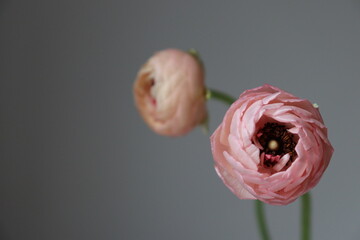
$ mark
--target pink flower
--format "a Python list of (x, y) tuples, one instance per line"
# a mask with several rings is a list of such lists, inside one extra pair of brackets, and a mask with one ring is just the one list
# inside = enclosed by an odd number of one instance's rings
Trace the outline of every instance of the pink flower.
[(155, 53), (140, 70), (134, 85), (134, 94), (136, 106), (146, 123), (157, 133), (161, 135), (172, 136), (180, 136), (185, 134), (192, 130), (195, 126), (204, 122), (207, 116), (205, 95), (204, 74), (203, 68), (198, 59), (186, 52), (175, 49), (168, 49)]
[(311, 189), (317, 184), (328, 165), (333, 152), (331, 144), (328, 139), (327, 130), (317, 107), (306, 100), (298, 98), (282, 90), (270, 85), (266, 85), (246, 91), (234, 102), (225, 115), (223, 121), (211, 137), (211, 147), (217, 173), (229, 189), (240, 199), (257, 199), (273, 205), (287, 205)]

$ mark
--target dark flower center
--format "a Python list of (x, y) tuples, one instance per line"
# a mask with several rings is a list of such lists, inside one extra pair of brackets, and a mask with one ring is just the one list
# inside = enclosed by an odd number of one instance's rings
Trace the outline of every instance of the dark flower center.
[(267, 168), (273, 167), (278, 161), (273, 159), (278, 159), (285, 155), (285, 154), (289, 154), (290, 157), (288, 162), (286, 163), (285, 167), (288, 167), (293, 162), (297, 155), (295, 150), (296, 142), (294, 139), (294, 135), (288, 131), (286, 127), (277, 123), (273, 123), (267, 122), (263, 128), (259, 130), (257, 134), (258, 140), (260, 144), (263, 148), (260, 152), (260, 154), (265, 154), (265, 158), (263, 164), (264, 167)]

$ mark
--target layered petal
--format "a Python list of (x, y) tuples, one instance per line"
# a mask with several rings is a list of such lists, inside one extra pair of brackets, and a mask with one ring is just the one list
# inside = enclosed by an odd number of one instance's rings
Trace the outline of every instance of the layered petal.
[[(333, 148), (328, 140), (327, 131), (318, 108), (314, 107), (308, 100), (298, 98), (289, 93), (270, 85), (265, 85), (260, 87), (245, 91), (232, 105), (226, 113), (222, 122), (211, 137), (211, 147), (217, 173), (229, 189), (237, 196), (242, 199), (258, 199), (264, 202), (275, 205), (284, 205), (292, 202), (315, 186), (319, 181), (329, 162), (333, 152)], [(269, 145), (270, 140), (274, 141), (278, 144)]]
[(204, 71), (200, 62), (193, 56), (186, 52), (175, 49), (167, 49), (157, 53), (149, 59), (145, 65), (140, 70), (134, 84), (134, 93), (135, 103), (141, 115), (147, 124), (157, 133), (161, 135), (172, 136), (180, 136), (186, 134), (199, 124), (203, 123), (207, 117), (204, 78)]

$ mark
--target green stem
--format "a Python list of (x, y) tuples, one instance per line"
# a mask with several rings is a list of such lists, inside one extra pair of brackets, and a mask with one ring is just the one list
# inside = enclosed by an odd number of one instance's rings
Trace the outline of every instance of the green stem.
[(302, 209), (301, 218), (302, 231), (301, 240), (311, 240), (311, 197), (310, 192), (308, 192), (301, 197), (301, 205)]
[[(261, 201), (257, 200), (255, 200), (255, 210), (258, 226), (262, 240), (271, 240), (268, 230), (265, 217), (264, 209), (264, 205)], [(207, 99), (213, 99), (221, 101), (229, 105), (230, 105), (237, 100), (233, 97), (225, 93), (212, 89), (208, 89), (206, 95)]]
[(225, 93), (212, 89), (208, 89), (207, 92), (207, 96), (206, 94), (207, 99), (215, 99), (223, 102), (229, 105), (230, 105), (237, 100), (236, 99), (229, 95)]
[(270, 237), (266, 223), (265, 215), (264, 210), (264, 205), (261, 201), (257, 200), (255, 200), (255, 208), (257, 220), (258, 226), (262, 240), (268, 240), (272, 239)]

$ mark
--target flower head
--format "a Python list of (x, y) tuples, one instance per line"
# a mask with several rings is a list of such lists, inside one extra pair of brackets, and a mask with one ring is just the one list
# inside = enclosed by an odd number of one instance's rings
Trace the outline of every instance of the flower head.
[(230, 190), (241, 199), (257, 199), (273, 205), (285, 205), (292, 202), (315, 186), (319, 181), (329, 163), (333, 150), (327, 136), (327, 130), (317, 107), (306, 100), (298, 98), (289, 93), (270, 85), (265, 85), (260, 87), (246, 91), (234, 102), (225, 115), (223, 121), (211, 137), (211, 145), (217, 173)]
[(134, 94), (136, 106), (146, 123), (157, 133), (161, 135), (174, 136), (180, 136), (187, 133), (199, 124), (204, 122), (207, 116), (205, 95), (204, 74), (203, 68), (198, 59), (186, 52), (175, 49), (167, 49), (157, 53), (149, 59), (145, 65), (140, 70), (134, 85)]

